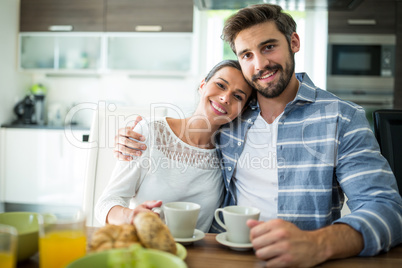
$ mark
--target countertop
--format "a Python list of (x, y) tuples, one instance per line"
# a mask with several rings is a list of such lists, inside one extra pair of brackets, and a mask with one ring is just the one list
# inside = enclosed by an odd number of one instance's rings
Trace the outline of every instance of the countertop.
[(70, 129), (70, 128), (74, 130), (90, 130), (90, 127), (82, 125), (74, 125), (76, 124), (70, 125), (62, 125), (58, 126), (54, 125), (48, 125), (28, 124), (15, 124), (11, 123), (13, 124), (2, 124), (1, 127), (4, 128), (15, 128), (34, 129), (52, 129), (56, 130), (61, 129)]

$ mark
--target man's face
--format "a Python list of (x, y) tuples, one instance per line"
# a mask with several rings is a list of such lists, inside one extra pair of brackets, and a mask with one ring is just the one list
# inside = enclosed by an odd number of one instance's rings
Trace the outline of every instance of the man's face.
[(247, 81), (263, 96), (267, 98), (274, 98), (279, 96), (286, 88), (294, 72), (294, 53), (298, 51), (300, 46), (298, 35), (293, 33), (290, 44), (287, 42), (286, 38), (277, 28), (274, 22), (265, 22), (241, 31), (237, 36), (234, 43), (239, 61), (244, 75)]

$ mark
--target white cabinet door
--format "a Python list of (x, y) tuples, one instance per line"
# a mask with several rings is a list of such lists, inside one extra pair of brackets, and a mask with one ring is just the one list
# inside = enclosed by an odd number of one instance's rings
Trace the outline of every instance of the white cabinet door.
[(101, 69), (101, 49), (102, 35), (97, 33), (60, 33), (56, 34), (34, 33), (20, 33), (20, 45), (19, 66), (21, 70), (30, 70), (52, 72), (64, 72), (95, 73)]
[[(111, 34), (108, 38), (108, 46), (107, 69), (113, 71), (126, 71), (130, 73), (139, 75), (154, 74), (180, 76), (186, 75), (191, 72), (192, 58), (192, 50), (193, 36), (189, 33), (158, 33), (156, 34), (132, 33), (130, 34)], [(163, 44), (164, 49), (160, 50), (160, 44)]]
[[(66, 137), (64, 130), (35, 129), (15, 129), (9, 128), (4, 131), (3, 144), (2, 148), (3, 152), (4, 180), (4, 201), (10, 203), (43, 204), (81, 205), (83, 198), (83, 192), (85, 175), (86, 153), (86, 149), (81, 147), (77, 142), (71, 143)], [(84, 131), (74, 131), (75, 136), (81, 136), (88, 133)]]

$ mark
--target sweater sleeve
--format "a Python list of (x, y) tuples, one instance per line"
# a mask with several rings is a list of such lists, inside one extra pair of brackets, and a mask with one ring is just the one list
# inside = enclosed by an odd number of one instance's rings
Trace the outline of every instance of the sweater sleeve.
[(149, 124), (146, 120), (142, 120), (134, 129), (134, 131), (139, 133), (146, 137), (145, 143), (147, 148), (140, 157), (137, 156), (133, 156), (133, 160), (128, 162), (117, 160), (110, 179), (106, 187), (97, 201), (95, 207), (95, 218), (101, 223), (106, 223), (106, 218), (111, 208), (117, 205), (128, 207), (130, 202), (130, 199), (136, 195), (140, 185), (148, 170), (149, 165), (147, 163), (150, 153), (150, 141), (151, 139), (149, 129)]
[(348, 198), (348, 203), (351, 213), (335, 221), (335, 223), (344, 223), (349, 225), (363, 235), (364, 241), (364, 249), (360, 252), (359, 256), (370, 256), (375, 255), (382, 251), (387, 251), (392, 247), (402, 242), (402, 201), (398, 191), (395, 178), (386, 159), (380, 153), (379, 147), (374, 135), (369, 126), (363, 109), (358, 109), (348, 124), (344, 125), (344, 130), (340, 135), (339, 143), (338, 162), (336, 170), (336, 175), (339, 183)]

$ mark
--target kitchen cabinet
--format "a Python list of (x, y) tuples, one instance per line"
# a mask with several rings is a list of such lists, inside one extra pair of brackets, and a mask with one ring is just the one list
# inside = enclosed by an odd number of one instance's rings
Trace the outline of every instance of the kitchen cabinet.
[(83, 199), (87, 150), (86, 147), (87, 143), (82, 142), (82, 138), (89, 133), (89, 130), (74, 130), (70, 132), (63, 129), (40, 129), (18, 128), (1, 128), (1, 179), (3, 202), (8, 203), (49, 205), (64, 205), (81, 206)]
[(123, 71), (133, 75), (143, 75), (150, 74), (184, 76), (191, 73), (193, 41), (192, 31), (193, 23), (193, 2), (189, 0), (89, 0), (21, 0), (20, 13), (20, 28), (19, 70), (29, 72), (40, 72), (69, 75), (82, 74), (96, 75), (103, 74), (113, 71)]
[(192, 32), (193, 22), (193, 1), (189, 0), (145, 0), (106, 0), (106, 31), (111, 32), (132, 32), (141, 31), (150, 32), (154, 31), (161, 32)]
[(19, 65), (21, 71), (32, 72), (40, 72), (62, 74), (102, 74), (114, 71), (126, 72), (130, 75), (163, 75), (184, 76), (191, 73), (192, 64), (193, 34), (189, 33), (56, 33), (20, 33), (20, 42)]
[(42, 33), (44, 34), (30, 33), (28, 34), (20, 33), (20, 42), (19, 65), (22, 70), (28, 70), (32, 69), (53, 71), (60, 70), (72, 71), (71, 70), (95, 71), (101, 69), (101, 48), (102, 36), (99, 34), (88, 33), (84, 34), (74, 33), (58, 33), (57, 35)]
[(20, 32), (68, 31), (81, 32), (94, 32), (98, 31), (117, 32), (132, 32), (143, 31), (148, 32), (152, 31), (165, 32), (192, 32), (193, 22), (193, 1), (189, 0), (95, 0), (21, 0), (20, 9)]
[(382, 0), (380, 4), (378, 0), (364, 0), (362, 3), (352, 10), (340, 10), (342, 11), (330, 10), (328, 13), (328, 34), (337, 33), (341, 33), (382, 34), (395, 34), (396, 28), (396, 6), (397, 2), (394, 0)]
[(111, 71), (128, 71), (134, 74), (138, 74), (157, 73), (167, 75), (177, 75), (189, 73), (191, 69), (192, 47), (192, 33), (134, 33), (130, 34), (112, 35), (108, 37), (108, 46), (107, 69)]
[(85, 32), (92, 31), (104, 31), (104, 0), (25, 0), (21, 0), (20, 5), (20, 32), (65, 31)]

